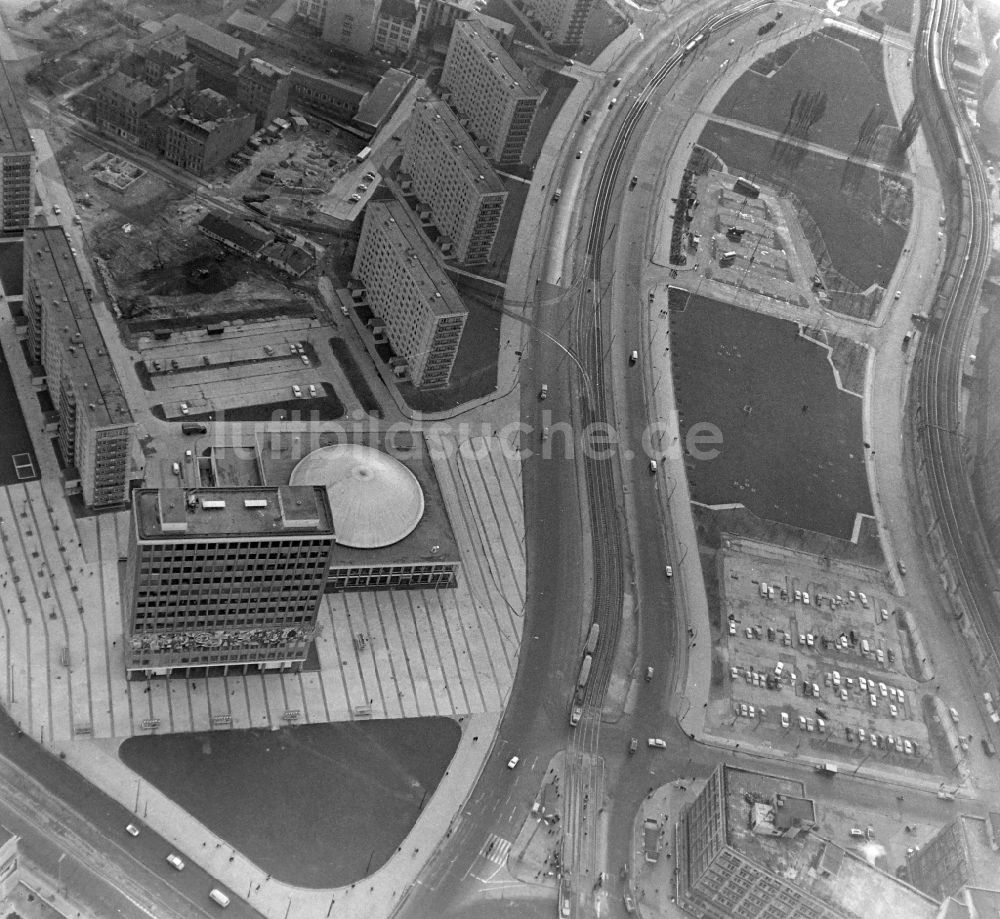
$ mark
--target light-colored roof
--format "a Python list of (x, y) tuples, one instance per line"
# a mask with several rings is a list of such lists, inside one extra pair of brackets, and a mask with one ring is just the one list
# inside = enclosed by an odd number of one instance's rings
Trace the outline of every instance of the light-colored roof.
[(348, 547), (370, 549), (392, 545), (409, 535), (418, 525), (424, 513), (424, 495), (417, 478), (405, 465), (382, 451), (360, 444), (339, 444), (319, 448), (306, 456), (297, 464), (290, 477), (290, 485), (325, 486), (329, 499), (337, 543)]

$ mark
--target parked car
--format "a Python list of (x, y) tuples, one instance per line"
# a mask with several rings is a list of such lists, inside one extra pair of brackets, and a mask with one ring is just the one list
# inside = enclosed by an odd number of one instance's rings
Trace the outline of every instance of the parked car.
[(661, 738), (648, 738), (648, 746), (652, 748), (664, 749), (668, 748), (665, 740)]
[(507, 764), (507, 769), (514, 769), (519, 764), (520, 760), (519, 756), (516, 755), (511, 757)]
[(127, 833), (133, 837), (137, 837), (140, 833), (139, 827), (132, 823), (128, 823), (125, 828)]

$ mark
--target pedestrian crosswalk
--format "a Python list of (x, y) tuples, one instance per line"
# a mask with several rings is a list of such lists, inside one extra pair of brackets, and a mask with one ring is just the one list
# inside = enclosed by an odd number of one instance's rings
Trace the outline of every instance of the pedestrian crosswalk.
[(507, 859), (512, 844), (511, 842), (491, 833), (481, 849), (479, 855), (498, 865), (504, 865)]

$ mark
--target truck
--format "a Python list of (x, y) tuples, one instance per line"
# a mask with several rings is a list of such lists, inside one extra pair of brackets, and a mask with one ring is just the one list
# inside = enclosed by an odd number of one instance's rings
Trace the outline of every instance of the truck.
[(832, 776), (838, 775), (838, 766), (833, 763), (826, 762), (815, 765), (815, 771), (821, 774)]
[(734, 186), (734, 191), (738, 193), (743, 193), (749, 198), (758, 198), (760, 194), (760, 186), (746, 178), (741, 176), (736, 179)]
[(366, 146), (356, 155), (355, 159), (357, 163), (363, 163), (370, 155), (373, 149), (369, 146)]
[(579, 722), (582, 716), (584, 695), (592, 664), (592, 655), (589, 653), (585, 653), (579, 673), (575, 690), (571, 703), (570, 725), (575, 727)]

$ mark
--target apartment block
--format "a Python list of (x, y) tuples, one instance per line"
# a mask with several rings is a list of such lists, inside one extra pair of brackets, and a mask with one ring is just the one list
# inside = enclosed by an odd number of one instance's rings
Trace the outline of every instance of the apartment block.
[(499, 178), (446, 103), (436, 98), (418, 100), (414, 108), (405, 140), (402, 170), (411, 178), (413, 190), (420, 200), (431, 208), (434, 223), (451, 241), (454, 253), (460, 262), (474, 264), (488, 261), (508, 194)]
[(24, 311), (27, 321), (27, 340), (30, 356), (42, 365), (57, 418), (58, 441), (65, 468), (67, 490), (79, 490), (87, 507), (119, 507), (128, 501), (133, 456), (137, 447), (134, 421), (63, 227), (34, 227), (25, 232), (24, 271)]
[(234, 152), (246, 143), (255, 130), (256, 116), (229, 102), (224, 96), (210, 89), (203, 89), (189, 98), (184, 109), (172, 112), (168, 118), (163, 137), (163, 154), (167, 160), (197, 175), (202, 175), (219, 165)]
[(852, 919), (863, 914), (866, 919), (934, 919), (937, 914), (937, 901), (869, 864), (861, 854), (814, 833), (817, 822), (814, 802), (806, 796), (802, 782), (722, 765), (716, 769), (697, 798), (680, 813), (676, 829), (677, 904), (702, 919)]
[(289, 95), (291, 83), (290, 72), (277, 67), (259, 58), (253, 58), (236, 71), (237, 89), (236, 100), (240, 107), (256, 115), (256, 128), (261, 128), (268, 124), (275, 118), (287, 113), (289, 106)]
[(467, 310), (407, 206), (398, 200), (372, 202), (367, 208), (354, 264), (353, 275), (364, 284), (372, 311), (385, 325), (388, 340), (397, 354), (406, 361), (413, 384), (420, 388), (442, 387), (448, 384), (467, 317)]
[(15, 94), (4, 65), (0, 61), (0, 233), (20, 233), (29, 225), (31, 217), (35, 155), (33, 143), (22, 116)]
[(327, 0), (297, 0), (295, 15), (315, 28), (322, 32), (325, 22), (328, 3)]
[(488, 28), (477, 20), (460, 20), (455, 22), (441, 80), (442, 87), (448, 91), (450, 104), (493, 162), (508, 166), (520, 163), (536, 110), (543, 92), (536, 88)]
[(320, 485), (197, 489), (137, 489), (133, 502), (122, 606), (126, 641), (126, 670), (131, 674), (150, 676), (217, 668), (240, 671), (301, 669), (315, 635), (317, 614), (329, 570), (335, 535), (326, 490)]
[(525, 0), (525, 11), (541, 22), (544, 36), (555, 44), (576, 47), (581, 44), (586, 24), (596, 0)]

